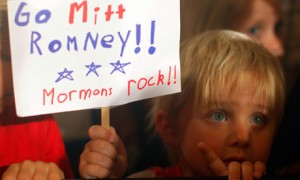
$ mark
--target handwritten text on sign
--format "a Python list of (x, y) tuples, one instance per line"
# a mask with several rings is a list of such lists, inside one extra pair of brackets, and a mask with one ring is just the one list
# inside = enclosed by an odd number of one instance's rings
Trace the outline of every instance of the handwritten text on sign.
[(14, 84), (18, 116), (26, 116), (83, 109), (97, 108), (107, 106), (113, 106), (152, 97), (180, 92), (180, 84), (179, 41), (180, 20), (179, 15), (179, 0), (173, 0), (89, 0), (8, 0), (11, 48), (12, 54)]

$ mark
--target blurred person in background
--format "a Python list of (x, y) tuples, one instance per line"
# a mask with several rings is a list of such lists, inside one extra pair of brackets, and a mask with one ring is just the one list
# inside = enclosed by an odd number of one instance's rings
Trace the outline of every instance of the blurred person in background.
[(15, 103), (13, 92), (12, 70), (9, 41), (9, 36), (7, 10), (6, 0), (1, 0), (0, 3), (0, 58), (0, 176), (2, 180), (9, 179), (54, 179), (73, 178), (73, 173), (65, 149), (64, 143), (58, 126), (54, 118), (50, 115), (26, 117), (20, 117), (16, 116)]

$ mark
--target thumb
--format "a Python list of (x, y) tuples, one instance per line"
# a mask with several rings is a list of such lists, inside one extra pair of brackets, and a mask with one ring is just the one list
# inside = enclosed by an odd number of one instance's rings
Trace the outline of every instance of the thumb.
[(113, 127), (111, 127), (110, 130), (114, 138), (112, 139), (114, 140), (110, 142), (115, 146), (115, 147), (117, 151), (117, 157), (115, 160), (115, 165), (110, 176), (110, 177), (114, 177), (114, 178), (118, 177), (119, 178), (123, 176), (124, 175), (127, 168), (127, 152), (125, 147), (122, 141), (118, 135)]
[(110, 127), (110, 131), (112, 135), (110, 138), (110, 142), (114, 145), (117, 150), (117, 152), (118, 152), (124, 155), (125, 153), (126, 155), (126, 150), (124, 145), (121, 139), (116, 132), (116, 130), (112, 127)]

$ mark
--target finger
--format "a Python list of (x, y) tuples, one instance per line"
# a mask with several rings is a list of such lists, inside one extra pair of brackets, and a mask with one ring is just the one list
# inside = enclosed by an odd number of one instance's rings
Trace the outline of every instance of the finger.
[(62, 170), (59, 174), (55, 172), (52, 172), (48, 173), (48, 180), (60, 180), (64, 179), (64, 176)]
[(92, 140), (97, 139), (101, 139), (105, 140), (110, 141), (110, 138), (111, 134), (109, 130), (109, 129), (106, 128), (102, 126), (98, 125), (94, 125), (90, 127), (88, 131), (89, 136)]
[(110, 127), (110, 130), (112, 134), (112, 138), (113, 137), (111, 141), (114, 145), (117, 150), (117, 152), (118, 152), (124, 155), (125, 153), (126, 155), (126, 150), (121, 139), (117, 134), (115, 129), (112, 127)]
[(99, 153), (99, 155), (104, 155), (112, 159), (114, 159), (116, 157), (117, 151), (113, 144), (110, 143), (110, 142), (102, 140), (90, 140), (86, 145), (85, 150), (88, 152), (92, 152)]
[(198, 143), (198, 148), (204, 157), (208, 165), (208, 166), (214, 175), (219, 176), (227, 176), (227, 170), (226, 166), (222, 160), (205, 144), (203, 143)]
[(34, 162), (27, 160), (24, 161), (24, 162), (20, 164), (19, 172), (17, 177), (18, 179), (27, 180), (32, 179), (35, 167), (34, 169)]
[(253, 163), (248, 161), (243, 161), (241, 167), (242, 165), (242, 179), (245, 180), (253, 180), (254, 170)]
[(233, 161), (229, 163), (228, 168), (228, 179), (231, 180), (237, 180), (241, 179), (241, 165), (240, 163), (236, 161)]
[(17, 164), (13, 164), (9, 166), (2, 175), (2, 180), (15, 180), (18, 174), (19, 170), (19, 165)]
[(33, 177), (32, 179), (34, 180), (38, 180), (38, 179), (42, 180), (47, 178), (47, 168), (46, 163), (40, 162), (42, 161), (39, 161), (35, 162), (34, 168)]
[[(92, 140), (88, 143), (86, 145), (82, 154), (80, 162), (80, 171), (83, 176), (87, 178), (88, 177), (96, 177), (100, 178), (105, 177), (110, 177), (111, 173), (116, 176), (121, 177), (124, 173), (127, 168), (127, 155), (126, 150), (122, 141), (117, 134), (113, 127), (107, 128), (102, 127), (97, 125), (93, 126), (89, 129), (89, 133)], [(85, 161), (83, 164), (81, 162)]]
[(257, 178), (258, 179), (262, 177), (262, 175), (264, 175), (266, 171), (266, 167), (264, 163), (259, 161), (258, 161), (254, 163), (254, 178)]
[(109, 129), (101, 127), (102, 126), (96, 126), (94, 130), (91, 131), (97, 131), (98, 133), (98, 135), (94, 134), (99, 138), (101, 135), (102, 139), (95, 139), (87, 143), (88, 148), (90, 151), (99, 152), (100, 152), (112, 158), (115, 158), (117, 154), (117, 153), (122, 155), (125, 156), (126, 156), (126, 150), (121, 139), (120, 138), (113, 127), (110, 127)]
[(109, 177), (110, 173), (110, 171), (109, 170), (97, 165), (91, 164), (82, 164), (79, 169), (81, 177), (85, 179), (98, 178), (104, 178)]
[(59, 180), (64, 179), (64, 174), (62, 170), (55, 164), (53, 163), (49, 163), (47, 174), (48, 174), (48, 179), (51, 180)]
[(124, 175), (127, 168), (127, 152), (124, 145), (122, 141), (117, 134), (114, 128), (112, 126), (110, 129), (112, 133), (114, 138), (117, 138), (113, 141), (114, 146), (116, 147), (117, 153), (116, 158), (114, 162), (114, 166), (112, 170), (111, 168), (111, 173), (110, 178), (119, 178), (123, 176)]
[(86, 154), (83, 156), (81, 157), (84, 158), (84, 162), (85, 161), (89, 164), (91, 164), (101, 166), (105, 168), (110, 169), (112, 168), (114, 163), (113, 159), (110, 158), (102, 154), (97, 153), (93, 152), (89, 152), (91, 153)]

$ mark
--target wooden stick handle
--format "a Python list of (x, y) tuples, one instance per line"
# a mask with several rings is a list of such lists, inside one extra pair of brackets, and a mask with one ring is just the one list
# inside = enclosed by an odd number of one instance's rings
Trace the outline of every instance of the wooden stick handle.
[(110, 126), (110, 113), (109, 109), (110, 111), (109, 107), (102, 107), (101, 110), (101, 125), (107, 128), (111, 127)]

